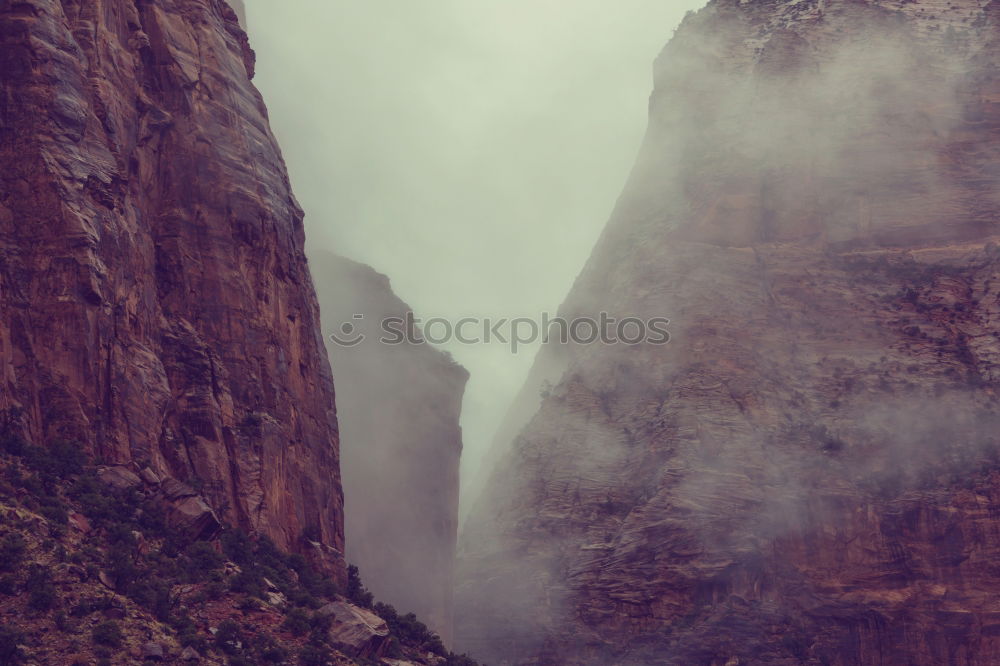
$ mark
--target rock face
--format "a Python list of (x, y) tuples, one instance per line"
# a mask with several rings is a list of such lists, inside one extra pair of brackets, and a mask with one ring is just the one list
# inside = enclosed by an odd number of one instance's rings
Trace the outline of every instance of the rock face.
[(671, 343), (549, 346), (538, 361), (553, 386), (499, 464), (460, 541), (457, 646), (492, 664), (692, 665), (778, 664), (983, 665), (1000, 662), (1000, 478), (997, 388), (1000, 377), (1000, 262), (996, 165), (1000, 162), (1000, 3), (975, 0), (717, 0), (685, 22), (657, 62), (649, 131), (632, 178), (602, 238), (561, 311), (565, 316), (670, 317)]
[(319, 616), (331, 619), (329, 634), (331, 644), (351, 657), (366, 659), (378, 659), (389, 642), (389, 630), (385, 621), (370, 611), (344, 602), (339, 601), (325, 605), (316, 612)]
[[(391, 317), (402, 319), (412, 310), (393, 293), (387, 278), (369, 267), (331, 254), (313, 255), (311, 265), (318, 289), (329, 354), (339, 388), (337, 399), (341, 416), (342, 460), (346, 498), (347, 559), (359, 565), (366, 584), (378, 599), (392, 604), (402, 612), (414, 612), (447, 642), (451, 641), (455, 550), (457, 537), (459, 472), (462, 438), (459, 420), (467, 372), (443, 353), (426, 344), (384, 344), (382, 322)], [(366, 339), (356, 345), (336, 345), (329, 335), (339, 335), (346, 343), (363, 334)], [(341, 327), (345, 323), (354, 328), (347, 334)]]
[(320, 333), (318, 310), (304, 256), (302, 220), (260, 96), (252, 84), (254, 57), (232, 8), (221, 0), (25, 0), (0, 6), (0, 348), (0, 405), (10, 425), (35, 443), (74, 439), (108, 465), (128, 465), (195, 486), (223, 520), (271, 536), (279, 546), (317, 554), (332, 574), (343, 577), (342, 497), (338, 467), (338, 438), (331, 377)]

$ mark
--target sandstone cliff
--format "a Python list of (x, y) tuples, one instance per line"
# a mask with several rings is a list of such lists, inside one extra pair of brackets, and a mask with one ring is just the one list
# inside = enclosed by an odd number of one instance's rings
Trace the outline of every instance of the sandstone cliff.
[(302, 213), (291, 194), (284, 164), (268, 125), (266, 109), (251, 81), (255, 57), (231, 7), (221, 0), (26, 0), (0, 3), (0, 377), (0, 409), (6, 417), (4, 427), (39, 445), (70, 439), (107, 464), (152, 470), (154, 479), (174, 482), (167, 498), (184, 504), (190, 519), (223, 521), (271, 536), (279, 546), (308, 553), (342, 579), (343, 517), (333, 385), (320, 333), (318, 310), (303, 251)]
[[(381, 323), (389, 317), (403, 318), (412, 310), (393, 293), (388, 279), (369, 267), (326, 252), (312, 257), (312, 268), (320, 300), (330, 359), (337, 379), (342, 446), (348, 560), (358, 565), (368, 586), (378, 599), (392, 604), (402, 612), (414, 612), (447, 642), (451, 640), (455, 550), (457, 537), (459, 474), (462, 437), (459, 421), (463, 392), (469, 374), (443, 353), (426, 344), (384, 344)], [(346, 340), (363, 333), (367, 339), (355, 346), (342, 346), (332, 343), (329, 334), (337, 334)], [(356, 329), (349, 335), (340, 330), (345, 322)]]
[(562, 309), (563, 315), (670, 317), (670, 344), (549, 346), (538, 362), (557, 380), (498, 466), (461, 539), (456, 631), (459, 647), (492, 664), (837, 664), (993, 664), (1000, 661), (1000, 479), (997, 383), (1000, 378), (1000, 295), (996, 181), (1000, 152), (1000, 3), (975, 0), (716, 0), (686, 20), (656, 63), (649, 130), (634, 173), (606, 231)]

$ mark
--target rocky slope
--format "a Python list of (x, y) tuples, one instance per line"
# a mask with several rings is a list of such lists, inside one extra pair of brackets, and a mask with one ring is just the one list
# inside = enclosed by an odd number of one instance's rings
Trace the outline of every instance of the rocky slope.
[[(459, 476), (462, 435), (459, 422), (463, 392), (469, 374), (443, 353), (426, 344), (386, 344), (381, 341), (387, 335), (380, 325), (389, 318), (404, 318), (412, 309), (393, 294), (389, 280), (369, 267), (329, 253), (313, 254), (311, 264), (320, 300), (324, 329), (338, 390), (346, 512), (347, 555), (350, 562), (358, 564), (373, 594), (402, 610), (415, 612), (448, 643), (451, 639), (455, 549), (457, 537)], [(353, 347), (334, 344), (330, 335), (338, 335), (347, 342), (362, 334), (366, 338)], [(355, 329), (347, 335), (341, 328), (346, 322)]]
[(231, 7), (222, 0), (26, 0), (0, 4), (0, 403), (9, 430), (40, 446), (71, 440), (103, 462), (144, 470), (171, 485), (178, 520), (210, 525), (220, 521), (271, 537), (280, 547), (305, 552), (343, 582), (343, 516), (332, 380), (320, 334), (318, 311), (303, 251), (302, 213), (296, 203), (260, 97), (251, 82), (255, 57)]
[(1000, 479), (997, 383), (1000, 378), (1000, 262), (996, 165), (1000, 156), (1000, 3), (983, 0), (716, 0), (687, 19), (656, 63), (649, 130), (634, 173), (599, 244), (562, 309), (565, 316), (670, 317), (670, 344), (548, 346), (535, 379), (555, 379), (534, 416), (510, 445), (460, 539), (457, 645), (489, 663), (602, 665), (694, 664), (983, 665), (1000, 661)]
[(267, 664), (417, 666), (476, 666), (471, 660), (448, 653), (438, 637), (412, 616), (400, 615), (391, 607), (374, 602), (352, 567), (345, 588), (311, 567), (302, 555), (289, 555), (264, 536), (250, 537), (240, 529), (227, 529), (214, 539), (170, 526), (160, 482), (147, 470), (139, 476), (122, 466), (93, 466), (80, 449), (67, 443), (37, 448), (11, 432), (0, 432), (0, 664), (52, 666), (114, 665), (162, 663), (261, 666)]

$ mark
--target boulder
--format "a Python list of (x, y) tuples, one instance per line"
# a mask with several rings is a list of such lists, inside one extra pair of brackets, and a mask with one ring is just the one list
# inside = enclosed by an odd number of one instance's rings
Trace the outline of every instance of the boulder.
[(101, 584), (105, 586), (107, 589), (112, 590), (115, 588), (114, 583), (110, 575), (106, 572), (102, 570), (98, 574), (98, 578)]
[(146, 484), (153, 486), (159, 485), (161, 481), (160, 477), (153, 470), (148, 467), (146, 467), (141, 470), (139, 475)]
[(148, 642), (142, 645), (141, 652), (143, 660), (162, 661), (165, 656), (165, 652), (164, 648), (160, 643), (154, 642)]
[(282, 608), (288, 605), (288, 599), (283, 593), (274, 591), (267, 591), (265, 594), (266, 600), (269, 604), (277, 608)]
[(109, 602), (108, 607), (104, 609), (103, 614), (105, 618), (112, 620), (121, 620), (126, 618), (128, 614), (125, 603), (118, 598), (112, 598)]
[(372, 612), (343, 601), (337, 601), (324, 606), (317, 611), (320, 616), (331, 618), (329, 637), (332, 645), (350, 657), (366, 659), (379, 659), (389, 641), (389, 630), (385, 621)]
[(68, 517), (68, 523), (71, 529), (84, 534), (89, 533), (92, 528), (89, 520), (82, 514), (75, 511), (70, 511)]
[(209, 539), (219, 532), (221, 523), (216, 513), (208, 504), (193, 488), (172, 478), (162, 480), (157, 498), (164, 511), (167, 523), (192, 540)]
[(142, 479), (128, 468), (123, 466), (100, 467), (97, 473), (100, 480), (107, 485), (118, 490), (126, 490), (139, 487), (143, 484)]

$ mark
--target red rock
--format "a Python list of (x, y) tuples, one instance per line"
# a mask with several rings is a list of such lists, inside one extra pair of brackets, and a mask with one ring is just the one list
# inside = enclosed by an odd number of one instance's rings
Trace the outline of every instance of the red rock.
[(118, 490), (126, 490), (139, 487), (143, 484), (142, 479), (126, 467), (118, 466), (113, 467), (106, 467), (98, 469), (98, 478), (104, 483)]
[(146, 660), (157, 661), (162, 661), (165, 656), (164, 646), (156, 642), (147, 642), (142, 645), (141, 650), (141, 658)]
[(140, 476), (145, 484), (152, 486), (159, 485), (161, 481), (160, 477), (152, 470), (147, 467), (140, 470)]
[(88, 533), (92, 528), (92, 527), (88, 519), (83, 515), (75, 511), (71, 511), (68, 518), (70, 527), (75, 530), (84, 534)]
[(638, 164), (602, 238), (561, 311), (565, 316), (670, 317), (670, 344), (550, 346), (540, 354), (531, 395), (548, 379), (554, 385), (504, 455), (463, 533), (457, 620), (458, 647), (489, 663), (597, 666), (612, 664), (849, 664), (986, 666), (1000, 662), (996, 599), (1000, 591), (1000, 486), (997, 385), (1000, 375), (999, 203), (995, 191), (999, 136), (1000, 4), (971, 1), (715, 1), (685, 22), (658, 61), (649, 130)]
[(210, 539), (216, 536), (221, 527), (218, 517), (213, 509), (199, 496), (188, 496), (172, 501), (165, 502), (166, 521), (169, 525), (192, 541)]
[(339, 600), (326, 605), (316, 611), (320, 616), (332, 618), (329, 633), (329, 642), (339, 650), (353, 658), (376, 660), (380, 658), (389, 641), (389, 630), (384, 620), (370, 611)]
[[(150, 469), (158, 477), (201, 482), (206, 502), (225, 522), (270, 536), (281, 547), (300, 550), (306, 532), (320, 543), (321, 565), (343, 580), (343, 505), (338, 466), (338, 439), (331, 377), (320, 334), (318, 310), (303, 251), (302, 213), (295, 200), (261, 98), (251, 82), (254, 55), (231, 7), (219, 0), (105, 0), (97, 4), (34, 0), (0, 7), (0, 86), (0, 239), (0, 408), (22, 407), (24, 435), (35, 444), (71, 437), (111, 465)], [(182, 514), (205, 516), (204, 508), (185, 501)]]
[(102, 585), (104, 585), (107, 589), (112, 590), (115, 588), (113, 580), (109, 574), (102, 570), (98, 574), (98, 578)]

